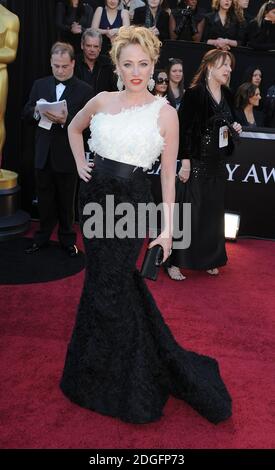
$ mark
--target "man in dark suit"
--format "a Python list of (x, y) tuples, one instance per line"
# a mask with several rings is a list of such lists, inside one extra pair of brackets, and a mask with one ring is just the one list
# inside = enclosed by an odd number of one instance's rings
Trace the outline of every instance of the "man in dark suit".
[(100, 54), (102, 45), (102, 35), (98, 32), (89, 28), (84, 31), (81, 40), (81, 45), (82, 53), (76, 56), (75, 76), (89, 84), (93, 90), (93, 97), (102, 91), (117, 91), (116, 82), (111, 61), (107, 56)]
[[(77, 234), (73, 231), (74, 213), (74, 204), (77, 179), (76, 165), (69, 144), (67, 128), (71, 120), (92, 96), (91, 88), (85, 83), (73, 76), (75, 63), (74, 56), (74, 51), (71, 45), (58, 42), (53, 45), (51, 52), (51, 64), (53, 75), (35, 81), (32, 88), (29, 99), (24, 109), (23, 117), (38, 124), (36, 131), (35, 152), (35, 162), (38, 205), (40, 220), (40, 230), (35, 234), (32, 246), (25, 251), (29, 254), (33, 253), (47, 245), (55, 225), (59, 221), (58, 238), (63, 249), (72, 257), (78, 255), (78, 250), (75, 244)], [(51, 129), (46, 129), (39, 126), (40, 116), (37, 110), (36, 102), (42, 98), (50, 102), (66, 100), (68, 110), (61, 113), (44, 113), (51, 122)]]

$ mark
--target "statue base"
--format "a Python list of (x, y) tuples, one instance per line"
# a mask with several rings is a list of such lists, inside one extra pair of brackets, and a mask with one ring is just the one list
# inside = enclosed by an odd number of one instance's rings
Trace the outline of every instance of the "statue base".
[(0, 190), (4, 189), (8, 189), (16, 187), (17, 183), (17, 179), (18, 177), (17, 173), (13, 172), (8, 170), (0, 169)]
[(6, 170), (0, 170), (0, 241), (5, 240), (19, 236), (28, 230), (30, 223), (30, 215), (27, 213), (19, 209), (20, 205), (20, 187), (17, 183), (17, 179), (18, 175), (16, 173)]

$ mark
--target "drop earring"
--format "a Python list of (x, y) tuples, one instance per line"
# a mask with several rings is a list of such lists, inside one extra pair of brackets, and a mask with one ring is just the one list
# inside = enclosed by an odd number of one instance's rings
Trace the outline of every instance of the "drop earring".
[(124, 87), (124, 84), (122, 78), (121, 79), (120, 75), (118, 75), (117, 84), (117, 89), (120, 91), (122, 91)]
[(211, 70), (210, 68), (208, 75), (208, 80), (211, 80)]
[(153, 74), (152, 74), (148, 82), (148, 86), (147, 84), (148, 89), (150, 92), (153, 91), (153, 90), (155, 86), (155, 80), (153, 78)]

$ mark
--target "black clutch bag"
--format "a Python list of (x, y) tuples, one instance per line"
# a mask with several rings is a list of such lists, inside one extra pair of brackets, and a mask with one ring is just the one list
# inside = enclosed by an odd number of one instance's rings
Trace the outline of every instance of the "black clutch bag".
[(161, 245), (155, 245), (155, 246), (149, 249), (150, 248), (147, 249), (142, 266), (141, 271), (141, 276), (152, 280), (156, 280), (158, 275), (160, 265), (162, 264), (163, 260), (163, 249)]

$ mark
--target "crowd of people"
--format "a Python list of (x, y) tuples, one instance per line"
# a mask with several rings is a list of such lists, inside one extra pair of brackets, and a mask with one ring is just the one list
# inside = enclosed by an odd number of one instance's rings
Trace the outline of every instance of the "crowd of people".
[[(52, 75), (35, 81), (24, 111), (24, 117), (37, 125), (35, 159), (40, 227), (26, 253), (31, 254), (47, 246), (55, 225), (59, 223), (58, 240), (70, 257), (78, 256), (73, 227), (73, 211), (77, 173), (80, 180), (80, 223), (83, 233), (86, 256), (86, 274), (75, 327), (68, 349), (61, 384), (64, 394), (80, 406), (133, 423), (146, 423), (158, 420), (170, 394), (184, 400), (211, 422), (217, 423), (231, 417), (231, 398), (221, 378), (217, 362), (213, 359), (181, 348), (171, 334), (136, 268), (136, 264), (143, 242), (139, 237), (95, 236), (91, 242), (84, 232), (86, 217), (85, 206), (92, 201), (103, 206), (104, 228), (108, 216), (104, 201), (107, 195), (113, 195), (116, 203), (128, 202), (137, 210), (139, 203), (149, 203), (151, 199), (146, 173), (161, 154), (161, 181), (163, 201), (171, 209), (175, 200), (180, 204), (192, 203), (192, 232), (190, 248), (173, 250), (173, 220), (164, 210), (164, 230), (149, 246), (162, 246), (164, 266), (171, 279), (180, 281), (185, 278), (180, 268), (203, 270), (215, 277), (227, 261), (224, 232), (224, 197), (226, 160), (233, 150), (244, 125), (252, 127), (268, 125), (264, 107), (260, 106), (262, 71), (258, 65), (251, 66), (235, 94), (235, 100), (228, 87), (235, 60), (231, 49), (239, 45), (272, 48), (275, 22), (275, 1), (264, 2), (255, 20), (246, 15), (248, 1), (226, 0), (212, 0), (213, 13), (202, 13), (197, 0), (188, 0), (177, 2), (129, 0), (107, 0), (103, 6), (94, 1), (71, 0), (57, 4), (57, 23), (60, 35), (51, 52)], [(157, 67), (161, 42), (169, 38), (180, 40), (204, 41), (213, 46), (204, 56), (189, 87), (184, 87), (184, 61), (172, 57), (164, 70)], [(50, 128), (41, 126), (37, 101), (42, 98), (52, 101), (66, 100), (68, 108), (61, 113), (46, 113)], [(92, 131), (88, 149), (95, 155), (92, 163), (85, 157), (87, 148), (83, 135), (88, 127)], [(181, 162), (176, 188), (175, 183), (177, 157)]]
[(143, 0), (89, 0), (85, 2), (81, 0), (64, 0), (57, 3), (56, 22), (60, 41), (70, 41), (78, 51), (80, 47), (80, 36), (85, 29), (91, 27), (103, 34), (103, 51), (110, 49), (112, 41), (116, 35), (119, 27), (131, 24), (148, 27), (162, 42), (168, 39), (201, 42), (205, 42), (223, 50), (228, 50), (233, 47), (240, 46), (247, 46), (254, 49), (265, 50), (275, 49), (275, 6), (273, 0), (269, 0), (261, 5), (255, 19), (248, 14), (249, 0), (211, 0), (212, 11), (207, 11), (200, 6), (200, 0)]
[[(248, 14), (249, 0), (212, 0), (212, 13), (200, 7), (200, 0), (131, 0), (127, 1), (111, 0), (90, 0), (85, 3), (81, 0), (64, 0), (57, 3), (56, 12), (56, 20), (59, 41), (73, 44), (76, 56), (75, 76), (87, 82), (93, 89), (94, 96), (101, 91), (113, 91), (117, 90), (116, 79), (108, 53), (112, 43), (118, 32), (119, 27), (131, 24), (145, 26), (163, 42), (167, 39), (192, 41), (197, 42), (203, 41), (221, 50), (232, 50), (236, 46), (244, 46), (262, 50), (275, 49), (275, 0), (266, 1), (262, 4), (255, 18)], [(261, 83), (262, 79), (261, 67), (251, 65), (246, 71), (240, 83), (240, 88), (236, 90), (235, 107), (242, 126), (259, 126), (274, 127), (275, 120), (273, 82), (270, 83), (267, 97), (262, 95)], [(156, 67), (155, 80), (159, 73), (166, 73), (168, 81), (163, 87), (159, 87), (157, 82), (153, 93), (166, 97), (172, 106), (178, 110), (184, 93), (184, 65), (179, 58), (171, 58), (164, 72)], [(244, 83), (253, 83), (257, 88), (250, 87)], [(247, 107), (246, 113), (243, 107)]]
[[(50, 131), (37, 126), (35, 169), (36, 173), (40, 228), (27, 252), (32, 253), (47, 245), (54, 227), (59, 222), (59, 238), (62, 246), (70, 256), (77, 256), (78, 250), (75, 244), (75, 234), (73, 230), (75, 192), (76, 188), (76, 175), (67, 135), (67, 127), (74, 116), (88, 100), (104, 91), (122, 90), (123, 86), (111, 61), (108, 51), (122, 26), (141, 24), (155, 36), (163, 41), (172, 31), (191, 28), (187, 35), (179, 34), (177, 38), (171, 34), (174, 39), (204, 40), (213, 46), (217, 52), (231, 52), (236, 45), (244, 43), (244, 38), (249, 36), (247, 31), (255, 21), (260, 29), (264, 23), (270, 23), (270, 28), (275, 27), (275, 2), (271, 0), (263, 4), (255, 20), (250, 20), (245, 10), (249, 2), (233, 0), (212, 0), (213, 12), (204, 14), (200, 8), (198, 0), (186, 0), (184, 5), (176, 3), (169, 6), (165, 1), (149, 0), (143, 6), (141, 0), (119, 3), (118, 0), (106, 0), (105, 6), (100, 6), (94, 1), (85, 4), (80, 0), (72, 0), (57, 3), (56, 13), (60, 41), (54, 45), (51, 54), (51, 64), (53, 76), (35, 82), (24, 111), (25, 119), (39, 123), (39, 116), (36, 112), (36, 101), (42, 98), (52, 100), (66, 99), (68, 108), (66, 116), (47, 116), (52, 123)], [(260, 126), (275, 127), (274, 84), (268, 89), (268, 99), (262, 99), (261, 92), (262, 73), (260, 65), (251, 65), (245, 72), (242, 82), (235, 92), (235, 101), (230, 100), (231, 114), (243, 126), (254, 128)], [(156, 63), (150, 91), (153, 95), (165, 98), (171, 106), (177, 110), (180, 118), (193, 111), (189, 109), (188, 92), (185, 99), (184, 64), (180, 58), (170, 58), (165, 69), (160, 69)], [(181, 264), (188, 266), (191, 263), (175, 261), (172, 256), (172, 264), (166, 269), (172, 279), (181, 280), (185, 277), (180, 271)], [(207, 270), (216, 270), (222, 263), (208, 263)], [(180, 17), (182, 22), (179, 24), (178, 7), (184, 7)], [(89, 156), (88, 139), (87, 130), (85, 149)], [(231, 74), (227, 74), (228, 82), (224, 85), (229, 85)], [(68, 187), (65, 200), (63, 188)], [(273, 36), (269, 35), (269, 45)], [(189, 165), (184, 171), (190, 170)]]

